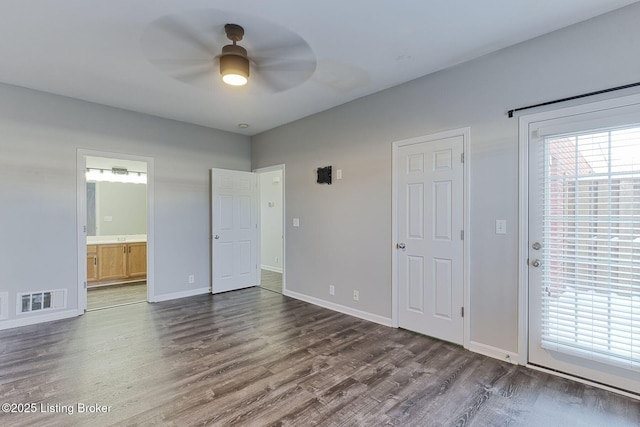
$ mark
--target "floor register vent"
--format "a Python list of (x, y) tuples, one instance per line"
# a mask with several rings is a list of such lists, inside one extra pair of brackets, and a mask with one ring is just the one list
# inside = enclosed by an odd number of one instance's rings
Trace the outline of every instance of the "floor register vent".
[(57, 290), (51, 290), (28, 293), (19, 293), (17, 296), (17, 313), (20, 314), (46, 310), (50, 310), (64, 308), (66, 307), (66, 289), (61, 289)]

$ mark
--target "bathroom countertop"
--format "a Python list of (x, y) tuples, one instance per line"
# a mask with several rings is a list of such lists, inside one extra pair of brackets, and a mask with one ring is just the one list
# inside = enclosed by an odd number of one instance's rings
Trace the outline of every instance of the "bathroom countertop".
[(87, 245), (107, 244), (128, 243), (133, 243), (146, 242), (147, 238), (145, 234), (137, 235), (124, 235), (102, 236), (87, 236)]

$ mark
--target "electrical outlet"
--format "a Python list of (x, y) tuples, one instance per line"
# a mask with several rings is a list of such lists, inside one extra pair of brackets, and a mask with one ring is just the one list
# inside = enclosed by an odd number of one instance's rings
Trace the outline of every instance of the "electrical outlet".
[(353, 290), (353, 300), (355, 301), (359, 301), (359, 291), (357, 290)]
[(189, 275), (188, 278), (188, 282), (189, 284), (193, 284), (195, 281), (195, 276), (193, 275)]
[(335, 287), (334, 285), (330, 285), (329, 287), (329, 291), (330, 295), (335, 295)]

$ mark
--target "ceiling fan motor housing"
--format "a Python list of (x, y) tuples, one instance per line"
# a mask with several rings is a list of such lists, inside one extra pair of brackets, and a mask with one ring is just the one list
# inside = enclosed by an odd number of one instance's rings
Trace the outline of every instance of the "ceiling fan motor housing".
[(243, 47), (236, 45), (227, 45), (222, 48), (222, 53), (220, 57), (220, 71), (222, 75), (229, 74), (236, 74), (244, 76), (247, 78), (249, 77), (249, 61), (247, 57), (247, 51)]

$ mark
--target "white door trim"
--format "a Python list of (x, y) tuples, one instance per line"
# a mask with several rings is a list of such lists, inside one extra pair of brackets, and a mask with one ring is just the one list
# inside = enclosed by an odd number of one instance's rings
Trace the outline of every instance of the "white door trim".
[(463, 342), (464, 348), (469, 348), (470, 340), (470, 237), (470, 158), (470, 127), (467, 127), (392, 142), (392, 234), (391, 249), (392, 271), (392, 324), (395, 328), (399, 327), (398, 286), (398, 253), (395, 246), (398, 241), (398, 192), (397, 188), (398, 180), (397, 160), (399, 147), (459, 136), (463, 137), (464, 162), (463, 199), (463, 224), (464, 229), (463, 254), (463, 291), (464, 301)]
[(86, 182), (85, 173), (87, 156), (119, 159), (146, 162), (147, 166), (147, 301), (155, 302), (154, 257), (154, 159), (150, 157), (78, 148), (77, 153), (77, 237), (77, 257), (78, 273), (77, 277), (78, 295), (78, 315), (84, 314), (87, 304), (86, 281), (86, 219), (87, 215), (86, 208)]
[[(282, 287), (283, 295), (286, 290), (286, 227), (287, 223), (286, 218), (286, 187), (285, 164), (280, 164), (272, 166), (255, 169), (251, 170), (258, 174), (266, 172), (270, 172), (280, 170), (282, 171), (282, 217), (283, 221), (282, 228), (283, 235), (282, 240)], [(260, 220), (261, 216), (260, 203), (258, 205), (258, 228), (258, 248), (261, 247), (261, 224)], [(261, 254), (259, 249), (258, 252), (258, 265), (261, 265)], [(258, 279), (258, 283), (261, 284), (261, 279), (259, 274)], [(260, 181), (258, 179), (258, 186)]]
[(529, 130), (529, 116), (521, 116), (519, 119), (519, 202), (518, 207), (519, 211), (518, 230), (518, 291), (519, 295), (518, 312), (518, 363), (525, 366), (528, 362), (528, 266), (527, 262), (528, 246), (528, 229), (529, 217), (528, 213), (529, 183), (528, 177), (529, 171), (529, 142), (528, 138)]

